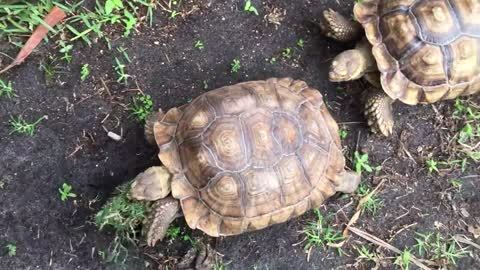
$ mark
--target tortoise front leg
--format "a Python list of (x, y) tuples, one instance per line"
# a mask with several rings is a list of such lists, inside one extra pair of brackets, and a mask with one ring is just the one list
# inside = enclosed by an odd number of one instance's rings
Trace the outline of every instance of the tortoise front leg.
[(377, 90), (367, 93), (365, 99), (365, 115), (367, 119), (369, 125), (375, 133), (379, 131), (386, 137), (390, 136), (393, 132), (394, 119), (393, 118), (392, 105), (395, 100), (392, 99), (382, 91), (377, 89)]
[(152, 205), (151, 213), (147, 218), (144, 225), (144, 234), (146, 234), (147, 244), (153, 247), (156, 243), (164, 238), (170, 225), (177, 216), (177, 214), (179, 211), (179, 201), (170, 196), (165, 198), (157, 201)]
[(353, 41), (359, 39), (362, 34), (362, 26), (357, 22), (348, 19), (332, 9), (328, 9), (323, 12), (323, 17), (322, 21), (320, 25), (323, 33), (327, 36), (338, 41), (345, 42)]

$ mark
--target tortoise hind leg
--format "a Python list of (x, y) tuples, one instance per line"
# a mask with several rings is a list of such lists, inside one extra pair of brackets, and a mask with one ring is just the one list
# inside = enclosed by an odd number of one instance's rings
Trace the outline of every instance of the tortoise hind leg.
[(167, 232), (169, 226), (177, 216), (179, 209), (179, 201), (170, 196), (165, 198), (157, 201), (152, 205), (151, 213), (147, 218), (144, 225), (144, 234), (146, 234), (147, 244), (153, 247), (156, 243), (164, 238)]
[(394, 101), (382, 91), (376, 90), (377, 91), (367, 92), (365, 99), (365, 115), (367, 119), (369, 125), (374, 132), (380, 132), (386, 137), (390, 136), (393, 132), (393, 128), (394, 122), (392, 110), (392, 105)]
[(326, 36), (341, 42), (346, 42), (353, 41), (359, 39), (362, 34), (362, 26), (357, 22), (348, 19), (332, 9), (328, 9), (323, 12), (323, 19), (320, 25), (322, 31)]
[(178, 264), (176, 265), (176, 269), (183, 270), (189, 269), (200, 270), (208, 270), (212, 269), (215, 263), (215, 252), (209, 244), (198, 243), (198, 245), (191, 248)]

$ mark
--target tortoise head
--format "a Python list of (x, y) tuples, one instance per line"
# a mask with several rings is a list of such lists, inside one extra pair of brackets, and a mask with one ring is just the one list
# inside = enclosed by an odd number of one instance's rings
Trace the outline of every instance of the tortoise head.
[(329, 80), (333, 82), (338, 82), (355, 80), (360, 78), (364, 75), (367, 68), (367, 62), (365, 57), (360, 50), (347, 50), (334, 58), (330, 67), (329, 76)]
[(155, 201), (166, 197), (171, 191), (171, 186), (172, 176), (165, 167), (159, 166), (149, 168), (145, 171), (136, 176), (131, 186), (128, 196), (130, 199), (137, 200)]

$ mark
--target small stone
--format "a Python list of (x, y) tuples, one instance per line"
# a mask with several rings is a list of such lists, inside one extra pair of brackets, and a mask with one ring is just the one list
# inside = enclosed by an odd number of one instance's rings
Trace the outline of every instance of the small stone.
[(123, 138), (119, 135), (113, 132), (109, 131), (107, 134), (108, 137), (116, 141), (121, 141), (122, 139)]

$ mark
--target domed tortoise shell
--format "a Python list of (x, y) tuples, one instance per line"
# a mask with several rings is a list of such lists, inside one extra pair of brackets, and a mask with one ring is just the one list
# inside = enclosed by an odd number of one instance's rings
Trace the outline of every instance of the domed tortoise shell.
[(476, 0), (365, 0), (355, 5), (354, 12), (356, 19), (364, 26), (367, 38), (373, 46), (373, 53), (376, 59), (381, 75), (381, 80), (384, 91), (394, 99), (398, 99), (407, 104), (414, 105), (418, 103), (432, 103), (439, 100), (452, 99), (458, 96), (472, 94), (480, 91), (480, 1)]
[(317, 207), (327, 198), (334, 194), (341, 181), (345, 163), (341, 150), (337, 124), (328, 112), (321, 95), (317, 90), (308, 87), (305, 82), (288, 78), (280, 79), (273, 78), (266, 81), (252, 81), (224, 87), (203, 94), (186, 106), (169, 110), (154, 126), (155, 139), (160, 149), (159, 158), (174, 176), (172, 182), (172, 196), (180, 200), (186, 221), (190, 227), (200, 229), (211, 236), (232, 235), (263, 228), (298, 216), (313, 207)]

